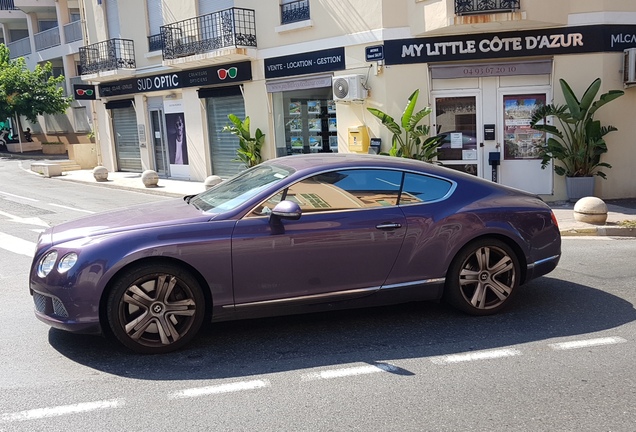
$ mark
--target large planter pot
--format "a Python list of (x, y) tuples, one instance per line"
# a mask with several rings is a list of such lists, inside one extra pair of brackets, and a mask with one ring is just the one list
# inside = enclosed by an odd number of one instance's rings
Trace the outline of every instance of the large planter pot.
[(588, 177), (566, 177), (566, 189), (569, 202), (570, 201), (575, 202), (584, 197), (593, 196), (594, 194), (594, 188), (595, 176), (590, 176)]

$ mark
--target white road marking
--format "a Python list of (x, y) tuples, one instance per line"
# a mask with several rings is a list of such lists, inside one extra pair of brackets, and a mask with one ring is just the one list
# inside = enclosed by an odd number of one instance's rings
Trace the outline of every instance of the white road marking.
[(74, 404), (63, 406), (35, 409), (13, 413), (0, 414), (0, 423), (7, 423), (21, 421), (33, 420), (92, 411), (104, 409), (110, 409), (120, 407), (124, 405), (124, 400), (115, 399), (109, 400)]
[(89, 213), (89, 214), (93, 214), (96, 212), (80, 209), (68, 206), (65, 206), (57, 204), (52, 203), (48, 203), (48, 205), (60, 208), (71, 210), (75, 211)]
[(30, 257), (34, 256), (36, 247), (36, 243), (30, 242), (17, 237), (2, 233), (0, 233), (0, 248), (14, 253), (25, 255)]
[(330, 370), (312, 373), (303, 375), (302, 380), (307, 381), (322, 379), (329, 379), (368, 374), (384, 372), (391, 372), (397, 370), (397, 367), (389, 364), (379, 364), (377, 365), (371, 365)]
[(462, 354), (457, 354), (437, 357), (431, 358), (431, 361), (436, 364), (450, 364), (480, 360), (484, 360), (508, 357), (521, 355), (521, 351), (514, 349), (502, 349), (496, 350), (480, 351)]
[(604, 338), (600, 338), (584, 340), (566, 342), (550, 344), (550, 347), (555, 350), (564, 350), (582, 348), (623, 343), (628, 342), (624, 339), (619, 337), (606, 337)]
[(232, 383), (206, 387), (186, 389), (173, 393), (168, 396), (171, 399), (177, 399), (198, 397), (215, 394), (218, 394), (257, 389), (261, 388), (270, 387), (270, 382), (266, 380), (254, 380), (252, 381), (248, 381)]
[(24, 218), (0, 211), (0, 215), (5, 216), (13, 222), (32, 225), (40, 226), (49, 227), (49, 225), (38, 217)]
[(0, 194), (12, 197), (17, 198), (24, 200), (35, 202), (39, 202), (39, 200), (22, 196), (13, 194), (6, 192), (0, 191)]

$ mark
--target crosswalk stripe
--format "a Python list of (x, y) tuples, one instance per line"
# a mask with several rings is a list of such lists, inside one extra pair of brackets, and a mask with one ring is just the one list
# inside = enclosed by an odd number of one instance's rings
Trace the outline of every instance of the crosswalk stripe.
[(11, 252), (23, 255), (30, 257), (34, 256), (36, 245), (36, 243), (30, 242), (17, 237), (2, 233), (0, 233), (0, 248)]

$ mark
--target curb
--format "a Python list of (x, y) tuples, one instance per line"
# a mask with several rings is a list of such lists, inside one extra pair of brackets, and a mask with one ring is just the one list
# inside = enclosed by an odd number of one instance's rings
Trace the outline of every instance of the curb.
[[(60, 176), (58, 177), (50, 177), (52, 179), (70, 182), (97, 187), (107, 187), (115, 189), (130, 191), (140, 193), (157, 195), (175, 198), (179, 198), (184, 196), (188, 194), (176, 192), (172, 192), (160, 190), (153, 188), (143, 188), (128, 186), (124, 186), (112, 183), (102, 182), (96, 183), (98, 182), (93, 183), (81, 180), (78, 180), (70, 178), (64, 178), (64, 176)], [(158, 188), (162, 188), (159, 185)]]
[(600, 227), (580, 228), (574, 228), (561, 230), (560, 233), (562, 237), (573, 236), (600, 236), (623, 237), (636, 237), (636, 228), (609, 226), (598, 226)]

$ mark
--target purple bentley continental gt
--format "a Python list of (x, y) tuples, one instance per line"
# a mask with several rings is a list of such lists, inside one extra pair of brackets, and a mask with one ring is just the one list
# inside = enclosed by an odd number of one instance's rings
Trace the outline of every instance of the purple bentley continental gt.
[(561, 239), (553, 212), (539, 197), (433, 164), (386, 156), (342, 154), (310, 154), (273, 159), (252, 168), (198, 195), (96, 215), (52, 227), (40, 235), (30, 274), (30, 287), (37, 317), (51, 326), (73, 332), (111, 334), (125, 346), (139, 353), (164, 353), (178, 349), (192, 339), (205, 321), (216, 321), (440, 299), (471, 315), (495, 314), (509, 305), (521, 284), (554, 270), (561, 256)]

